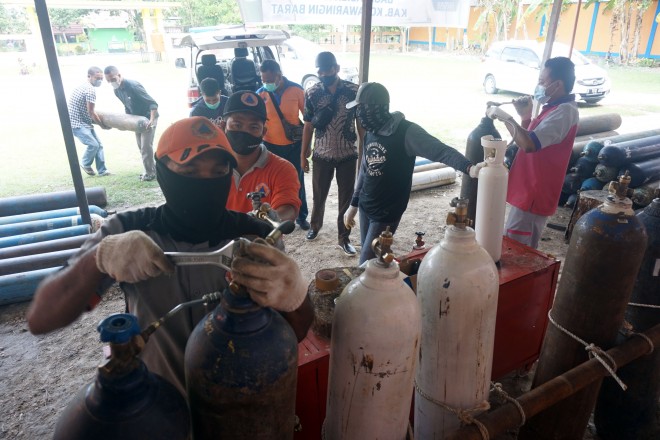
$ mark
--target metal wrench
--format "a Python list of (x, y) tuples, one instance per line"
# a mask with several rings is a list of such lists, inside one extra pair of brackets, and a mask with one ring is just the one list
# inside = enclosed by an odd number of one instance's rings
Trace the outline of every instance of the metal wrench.
[(214, 265), (222, 268), (227, 271), (231, 271), (231, 264), (235, 254), (240, 247), (240, 241), (250, 242), (247, 239), (239, 238), (230, 242), (220, 249), (210, 252), (165, 252), (165, 255), (169, 257), (174, 264), (182, 266), (197, 265)]

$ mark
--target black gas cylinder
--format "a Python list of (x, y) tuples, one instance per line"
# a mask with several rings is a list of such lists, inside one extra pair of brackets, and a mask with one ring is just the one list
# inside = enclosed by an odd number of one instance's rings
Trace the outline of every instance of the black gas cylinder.
[(63, 412), (56, 424), (54, 440), (117, 440), (139, 440), (148, 439), (177, 440), (190, 438), (190, 420), (186, 403), (183, 397), (174, 386), (158, 375), (149, 372), (144, 364), (137, 356), (143, 344), (136, 316), (128, 314), (117, 314), (104, 319), (98, 326), (102, 341), (110, 344), (111, 356), (104, 365), (99, 366), (96, 380), (82, 388)]
[[(492, 135), (495, 139), (500, 139), (500, 135), (494, 125), (494, 121), (488, 117), (484, 117), (476, 128), (469, 134), (467, 139), (465, 156), (474, 164), (484, 161), (484, 150), (481, 144), (481, 137), (488, 135)], [(469, 199), (468, 218), (474, 222), (476, 213), (478, 179), (474, 179), (464, 172), (462, 179), (460, 198)]]
[(272, 309), (260, 307), (247, 296), (236, 294), (227, 289), (219, 306), (199, 323), (191, 334), (186, 347), (185, 358), (186, 388), (192, 416), (193, 438), (197, 440), (208, 439), (292, 439), (295, 425), (295, 405), (297, 370), (297, 341), (294, 331), (281, 315)]

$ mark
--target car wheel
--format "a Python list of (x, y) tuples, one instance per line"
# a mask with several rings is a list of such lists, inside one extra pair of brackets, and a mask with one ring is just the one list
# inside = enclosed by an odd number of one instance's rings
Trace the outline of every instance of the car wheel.
[(485, 79), (483, 84), (485, 92), (488, 94), (495, 94), (499, 91), (497, 90), (495, 78), (492, 74), (488, 74)]
[(594, 104), (600, 102), (603, 98), (604, 97), (600, 97), (596, 98), (585, 98), (584, 101), (588, 104)]
[(302, 85), (304, 90), (308, 89), (320, 81), (317, 76), (308, 76), (303, 80), (303, 84)]

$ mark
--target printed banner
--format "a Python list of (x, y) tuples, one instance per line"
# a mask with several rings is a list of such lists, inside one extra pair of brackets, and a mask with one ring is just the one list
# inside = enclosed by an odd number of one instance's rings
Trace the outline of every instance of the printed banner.
[[(239, 5), (244, 22), (249, 25), (264, 24), (310, 24), (357, 25), (361, 24), (362, 6), (362, 0), (238, 0)], [(432, 26), (456, 28), (467, 28), (471, 0), (373, 0), (372, 13), (372, 26)]]

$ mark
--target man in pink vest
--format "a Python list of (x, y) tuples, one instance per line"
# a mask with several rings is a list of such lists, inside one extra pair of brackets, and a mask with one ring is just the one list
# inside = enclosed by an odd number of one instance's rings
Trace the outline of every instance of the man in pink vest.
[(575, 70), (573, 62), (565, 56), (547, 59), (541, 72), (533, 98), (543, 105), (540, 115), (532, 120), (532, 99), (528, 95), (514, 100), (514, 106), (521, 119), (520, 125), (515, 122), (512, 117), (498, 107), (490, 107), (487, 113), (489, 117), (503, 120), (519, 149), (510, 170), (508, 186), (507, 202), (511, 205), (505, 228), (505, 235), (536, 249), (544, 227), (549, 216), (553, 215), (557, 207), (564, 177), (571, 154), (579, 119), (578, 109), (574, 95), (570, 94), (575, 81)]

